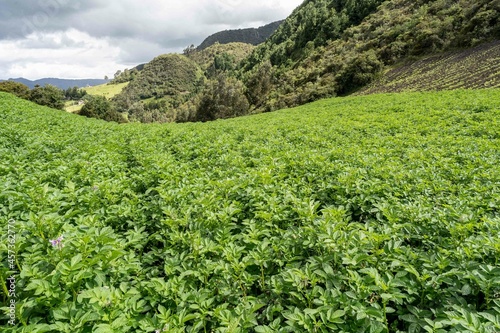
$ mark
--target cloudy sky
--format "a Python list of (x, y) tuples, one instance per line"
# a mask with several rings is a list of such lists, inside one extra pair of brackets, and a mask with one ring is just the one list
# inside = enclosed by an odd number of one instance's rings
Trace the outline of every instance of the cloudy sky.
[(162, 0), (0, 0), (0, 79), (24, 77), (32, 80), (47, 77), (70, 78), (102, 78), (107, 74), (110, 78), (119, 69), (129, 68), (141, 63), (147, 62), (158, 55), (171, 52), (180, 52), (190, 44), (198, 45), (209, 35), (222, 30), (252, 27), (258, 27), (277, 20), (286, 18), (303, 0)]

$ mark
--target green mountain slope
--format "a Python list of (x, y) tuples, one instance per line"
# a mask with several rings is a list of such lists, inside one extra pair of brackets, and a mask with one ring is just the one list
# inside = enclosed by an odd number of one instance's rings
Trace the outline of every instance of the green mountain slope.
[(176, 106), (188, 100), (191, 96), (195, 95), (203, 84), (203, 73), (198, 65), (187, 57), (183, 55), (174, 54), (160, 55), (144, 66), (142, 70), (138, 72), (126, 87), (113, 100), (120, 111), (128, 113), (132, 120), (139, 120), (147, 122), (154, 121), (165, 121), (166, 119), (175, 117), (172, 113), (162, 112), (157, 112), (154, 110), (163, 109), (168, 109), (171, 105)]
[(313, 48), (326, 45), (328, 41), (340, 38), (345, 29), (358, 24), (368, 15), (376, 9), (383, 0), (306, 0), (285, 20), (274, 34), (262, 45), (255, 50), (252, 56), (248, 58), (244, 65), (244, 70), (249, 70), (261, 64), (262, 60), (270, 59), (274, 66), (289, 66), (299, 60)]
[[(191, 120), (199, 120), (196, 115), (201, 103), (204, 92), (218, 82), (229, 90), (242, 89), (242, 83), (227, 77), (238, 68), (240, 62), (248, 56), (255, 47), (251, 45), (243, 43), (216, 44), (202, 50), (191, 50), (183, 55), (175, 54), (162, 55), (145, 64), (142, 70), (136, 70), (122, 74), (120, 78), (128, 77), (130, 84), (125, 87), (121, 93), (113, 98), (114, 105), (121, 112), (127, 113), (131, 121), (150, 122), (181, 122)], [(235, 100), (243, 102), (245, 113), (249, 107), (244, 95), (240, 92)], [(221, 100), (232, 99), (233, 93), (224, 94), (224, 92), (218, 91)], [(234, 114), (230, 110), (224, 114)], [(224, 74), (224, 78), (218, 77)]]
[(388, 70), (372, 84), (362, 89), (358, 94), (365, 94), (391, 92), (436, 90), (447, 90), (463, 88), (471, 89), (500, 88), (500, 41), (496, 41), (465, 50), (451, 52), (425, 57), (419, 60), (398, 65)]
[(388, 332), (431, 331), (431, 325), (447, 332), (494, 332), (498, 329), (500, 253), (497, 236), (500, 232), (500, 89), (380, 95), (328, 99), (290, 110), (207, 123), (173, 124), (117, 124), (81, 117), (42, 107), (0, 92), (0, 225), (3, 230), (0, 247), (2, 284), (0, 307), (10, 306), (9, 290), (15, 289), (17, 306), (15, 325), (9, 325), (5, 310), (0, 315), (1, 332), (179, 332)]
[[(469, 1), (439, 0), (425, 0), (355, 1), (312, 0), (303, 2), (267, 42), (257, 48), (244, 64), (241, 76), (245, 82), (250, 95), (261, 96), (253, 103), (258, 109), (269, 110), (301, 104), (324, 97), (348, 94), (371, 82), (382, 69), (404, 58), (445, 51), (452, 48), (467, 48), (500, 36), (500, 1), (480, 0)], [(262, 89), (262, 81), (269, 82), (266, 89)]]
[(238, 42), (224, 44), (216, 43), (202, 50), (195, 51), (188, 54), (188, 57), (197, 63), (208, 77), (224, 65), (226, 66), (225, 70), (231, 70), (237, 67), (240, 62), (249, 56), (255, 47), (251, 44)]
[[(166, 55), (156, 59), (141, 70), (136, 69), (122, 73), (116, 79), (133, 82), (113, 101), (117, 110), (129, 114), (131, 121), (152, 122), (168, 122), (203, 121), (275, 110), (300, 105), (326, 97), (350, 95), (367, 86), (396, 64), (407, 63), (416, 58), (439, 59), (448, 56), (442, 52), (458, 52), (456, 58), (440, 61), (443, 66), (437, 81), (434, 76), (437, 69), (425, 68), (431, 60), (415, 63), (410, 71), (403, 74), (413, 76), (414, 80), (394, 78), (394, 86), (413, 86), (412, 90), (434, 90), (464, 87), (497, 87), (500, 83), (500, 77), (493, 72), (485, 79), (482, 70), (496, 70), (500, 63), (494, 51), (485, 54), (487, 46), (474, 49), (474, 47), (497, 40), (500, 35), (500, 0), (355, 0), (305, 0), (264, 43), (256, 47), (241, 43), (215, 44), (201, 51), (188, 47), (182, 55)], [(459, 60), (461, 54), (474, 61)], [(466, 79), (460, 73), (469, 73)]]
[(277, 21), (258, 28), (252, 28), (222, 31), (214, 34), (206, 38), (197, 48), (197, 50), (203, 50), (217, 43), (223, 44), (234, 43), (243, 43), (247, 44), (256, 45), (263, 43), (267, 39), (273, 34), (283, 21), (284, 20)]

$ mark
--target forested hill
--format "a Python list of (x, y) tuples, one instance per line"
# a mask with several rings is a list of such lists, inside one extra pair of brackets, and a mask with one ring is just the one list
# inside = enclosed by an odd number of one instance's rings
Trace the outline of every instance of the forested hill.
[(206, 38), (197, 48), (199, 50), (203, 50), (207, 48), (216, 43), (225, 44), (236, 42), (245, 43), (253, 45), (257, 45), (262, 43), (272, 35), (281, 24), (285, 20), (280, 20), (258, 28), (252, 28), (222, 31), (214, 34)]
[(392, 0), (388, 1), (376, 0), (307, 0), (293, 12), (274, 34), (264, 43), (257, 47), (242, 67), (241, 74), (254, 107), (266, 111), (302, 104), (325, 97), (348, 94), (371, 82), (387, 66), (409, 57), (421, 56), (459, 48), (466, 49), (500, 37), (500, 0)]
[[(494, 50), (484, 53), (484, 44), (493, 42), (500, 37), (500, 0), (306, 0), (289, 16), (265, 42), (257, 46), (241, 43), (223, 44), (224, 40), (203, 50), (188, 47), (183, 54), (164, 58), (146, 66), (143, 71), (131, 71), (128, 80), (132, 82), (121, 94), (113, 99), (114, 106), (118, 111), (128, 115), (130, 120), (143, 122), (188, 121), (204, 121), (276, 110), (308, 103), (322, 98), (352, 94), (371, 84), (390, 68), (416, 60), (451, 52), (465, 52), (472, 61), (463, 61), (459, 58), (449, 59), (450, 66), (438, 73), (434, 70), (420, 68), (430, 65), (425, 61), (417, 63), (417, 73), (412, 68), (412, 75), (420, 84), (418, 90), (437, 90), (461, 87), (495, 87), (500, 85), (500, 75), (487, 76), (486, 81), (477, 79), (500, 66)], [(422, 71), (432, 78), (439, 76), (439, 80), (421, 80), (417, 74)], [(459, 73), (470, 73), (465, 82)]]

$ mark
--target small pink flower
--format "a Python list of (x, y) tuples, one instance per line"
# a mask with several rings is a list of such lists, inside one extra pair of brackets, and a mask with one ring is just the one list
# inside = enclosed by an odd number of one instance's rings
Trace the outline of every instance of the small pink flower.
[(62, 235), (57, 238), (58, 239), (53, 240), (49, 240), (49, 242), (53, 245), (51, 246), (56, 247), (60, 249), (65, 246), (64, 245), (62, 242), (63, 238), (63, 236)]

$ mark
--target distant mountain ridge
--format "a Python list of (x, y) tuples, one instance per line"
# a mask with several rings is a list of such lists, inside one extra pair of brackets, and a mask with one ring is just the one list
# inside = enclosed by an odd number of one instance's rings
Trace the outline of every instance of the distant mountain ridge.
[(258, 28), (251, 28), (231, 30), (227, 30), (216, 33), (206, 38), (197, 48), (197, 50), (203, 50), (215, 44), (215, 43), (226, 44), (236, 42), (240, 42), (255, 45), (261, 44), (269, 38), (279, 27), (285, 20), (280, 20), (266, 25)]
[[(95, 86), (107, 83), (110, 80), (98, 79), (67, 79), (49, 78), (45, 78), (37, 80), (32, 81), (24, 78), (11, 78), (6, 81), (13, 81), (21, 83), (27, 85), (31, 90), (37, 85), (44, 86), (48, 84), (55, 86), (61, 89), (66, 89), (71, 88), (76, 86), (81, 88), (89, 86)], [(0, 80), (2, 82), (7, 80)]]

